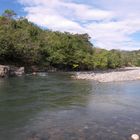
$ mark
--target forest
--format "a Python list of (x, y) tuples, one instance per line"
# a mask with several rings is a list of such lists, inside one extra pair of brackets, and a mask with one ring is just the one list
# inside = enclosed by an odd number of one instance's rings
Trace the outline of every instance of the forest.
[(54, 68), (58, 70), (74, 71), (83, 70), (109, 69), (113, 69), (122, 67), (131, 66), (140, 66), (140, 50), (134, 51), (112, 50), (107, 50), (95, 47), (90, 41), (90, 36), (87, 34), (74, 34), (66, 32), (52, 31), (48, 29), (43, 29), (35, 24), (29, 21), (25, 17), (16, 18), (18, 17), (14, 11), (10, 10), (5, 10), (0, 16), (0, 64), (9, 65), (23, 66), (28, 67), (32, 66), (45, 67), (49, 69)]

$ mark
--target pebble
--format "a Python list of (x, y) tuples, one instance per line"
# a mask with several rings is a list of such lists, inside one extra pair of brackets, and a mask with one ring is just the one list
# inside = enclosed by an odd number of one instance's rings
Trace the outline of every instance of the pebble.
[(89, 72), (78, 73), (75, 75), (75, 79), (80, 79), (91, 80), (89, 79), (94, 80), (100, 82), (111, 82), (124, 81), (139, 80), (140, 80), (140, 67), (128, 67), (118, 70), (113, 70), (101, 72), (95, 74), (94, 72), (88, 73)]
[(131, 137), (133, 140), (140, 140), (139, 137), (140, 136), (136, 134), (132, 134)]
[(88, 129), (88, 126), (85, 126), (84, 129)]

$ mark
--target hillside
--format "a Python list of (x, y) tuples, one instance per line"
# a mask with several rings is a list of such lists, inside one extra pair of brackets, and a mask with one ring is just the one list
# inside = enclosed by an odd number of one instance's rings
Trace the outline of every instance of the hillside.
[(60, 70), (87, 70), (102, 69), (122, 67), (129, 66), (140, 66), (140, 51), (131, 51), (133, 52), (128, 51), (112, 50), (108, 51), (103, 49), (95, 48), (90, 41), (90, 38), (88, 34), (73, 34), (66, 32), (65, 33), (57, 32), (52, 31), (43, 29), (34, 24), (30, 22), (25, 18), (16, 18), (15, 12), (11, 10), (5, 10), (3, 14), (0, 17), (0, 64), (16, 65), (21, 66), (26, 66), (26, 67), (34, 65), (44, 67), (51, 69), (52, 68), (56, 68)]

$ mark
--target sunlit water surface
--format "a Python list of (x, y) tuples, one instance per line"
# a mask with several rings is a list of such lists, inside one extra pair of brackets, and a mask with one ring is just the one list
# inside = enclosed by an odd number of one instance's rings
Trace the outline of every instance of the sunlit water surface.
[(93, 81), (77, 80), (71, 79), (70, 76), (72, 74), (64, 73), (50, 73), (45, 76), (28, 76), (5, 79), (0, 79), (0, 140), (129, 140), (132, 133), (140, 134), (140, 81), (119, 82), (113, 83), (97, 83)]

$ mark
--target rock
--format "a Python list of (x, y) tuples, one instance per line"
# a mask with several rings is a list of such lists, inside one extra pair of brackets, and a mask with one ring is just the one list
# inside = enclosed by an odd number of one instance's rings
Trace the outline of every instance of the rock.
[(25, 68), (24, 67), (20, 67), (16, 69), (15, 74), (17, 76), (21, 76), (25, 74)]
[(4, 77), (15, 76), (20, 76), (24, 74), (25, 72), (24, 67), (20, 67), (10, 66), (0, 65), (0, 77)]
[(111, 70), (101, 71), (95, 73), (93, 72), (89, 72), (91, 73), (87, 72), (86, 73), (84, 72), (75, 74), (75, 78), (73, 79), (78, 79), (93, 80), (99, 82), (112, 82), (125, 81), (140, 80), (140, 67), (125, 67), (127, 68), (123, 68), (115, 70)]
[(35, 72), (33, 72), (32, 75), (37, 75), (37, 73)]
[(84, 129), (88, 129), (88, 126), (84, 126)]
[(23, 67), (18, 67), (12, 66), (11, 65), (10, 70), (9, 76), (20, 76), (24, 75), (25, 71), (25, 68)]
[(131, 138), (134, 140), (140, 140), (139, 137), (140, 136), (136, 134), (132, 134)]
[(1, 65), (0, 66), (0, 77), (8, 77), (9, 76), (9, 72), (10, 68), (9, 66)]
[(48, 76), (47, 75), (47, 73), (45, 72), (40, 72), (36, 74), (39, 76), (44, 77)]

